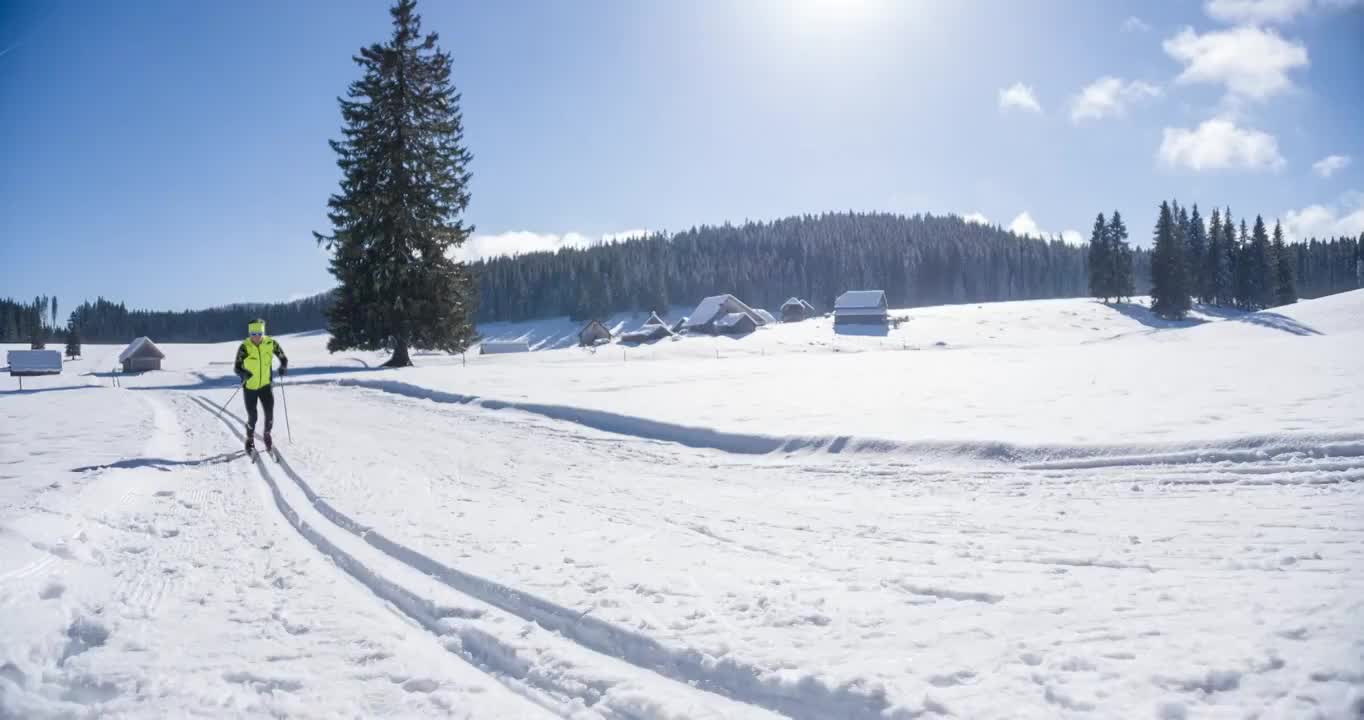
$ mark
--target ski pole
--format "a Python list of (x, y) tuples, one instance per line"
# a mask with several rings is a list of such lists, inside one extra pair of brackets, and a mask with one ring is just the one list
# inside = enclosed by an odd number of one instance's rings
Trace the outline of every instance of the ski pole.
[(227, 406), (235, 397), (238, 391), (242, 388), (238, 385), (228, 399), (228, 400), (223, 403), (221, 409), (225, 414), (227, 411)]
[(286, 429), (288, 433), (290, 445), (293, 441), (291, 427), (289, 421), (289, 415), (287, 409), (287, 397), (284, 390), (284, 377), (282, 374), (280, 379), (281, 399), (283, 405), (284, 415), (286, 422)]

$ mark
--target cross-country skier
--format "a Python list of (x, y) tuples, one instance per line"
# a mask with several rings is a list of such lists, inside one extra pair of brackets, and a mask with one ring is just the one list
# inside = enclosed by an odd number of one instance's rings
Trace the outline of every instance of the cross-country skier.
[(254, 451), (254, 432), (257, 421), (257, 399), (264, 406), (265, 420), (263, 439), (267, 451), (272, 449), (271, 431), (273, 423), (273, 395), (271, 384), (273, 357), (277, 356), (280, 360), (279, 375), (287, 375), (288, 360), (281, 347), (274, 339), (265, 335), (265, 323), (263, 319), (256, 319), (248, 324), (249, 337), (243, 341), (237, 352), (233, 371), (243, 382), (243, 394), (248, 414), (246, 448), (247, 453)]

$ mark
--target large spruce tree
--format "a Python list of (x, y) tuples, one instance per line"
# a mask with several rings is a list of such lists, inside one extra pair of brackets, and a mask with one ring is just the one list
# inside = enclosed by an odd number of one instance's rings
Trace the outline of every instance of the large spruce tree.
[(1201, 285), (1199, 293), (1204, 303), (1213, 304), (1222, 304), (1223, 293), (1218, 284), (1225, 258), (1225, 252), (1223, 248), (1223, 232), (1220, 210), (1214, 206), (1210, 220), (1208, 231), (1208, 241), (1200, 274)]
[(1273, 233), (1273, 250), (1276, 261), (1276, 285), (1275, 292), (1277, 305), (1286, 305), (1296, 303), (1298, 299), (1297, 295), (1294, 272), (1294, 253), (1286, 246), (1280, 222), (1276, 221)]
[(1206, 257), (1208, 245), (1207, 230), (1197, 207), (1195, 203), (1189, 217), (1185, 260), (1190, 284), (1189, 290), (1192, 295), (1198, 298), (1199, 302), (1207, 303), (1211, 302), (1204, 291), (1208, 283), (1205, 281), (1206, 265)]
[(1152, 311), (1166, 319), (1181, 319), (1185, 317), (1191, 306), (1186, 279), (1186, 271), (1180, 239), (1179, 221), (1169, 202), (1163, 202), (1160, 208), (1158, 220), (1155, 228), (1151, 270), (1152, 280)]
[(363, 48), (355, 59), (364, 75), (349, 87), (347, 98), (339, 100), (343, 120), (342, 139), (331, 142), (343, 174), (339, 193), (329, 199), (331, 235), (314, 234), (333, 254), (331, 270), (339, 282), (329, 314), (329, 351), (392, 349), (389, 366), (410, 366), (409, 348), (462, 352), (476, 337), (472, 322), (477, 296), (473, 275), (451, 256), (474, 230), (460, 219), (468, 205), (471, 155), (463, 145), (460, 98), (451, 81), (451, 56), (437, 47), (437, 34), (422, 34), (414, 0), (399, 0), (391, 10), (393, 32), (387, 42)]
[(1235, 305), (1235, 273), (1234, 256), (1236, 248), (1236, 240), (1234, 224), (1229, 206), (1225, 210), (1223, 215), (1222, 236), (1220, 247), (1221, 252), (1215, 281), (1216, 285), (1216, 303), (1221, 306), (1228, 307)]
[(1248, 252), (1247, 265), (1250, 306), (1253, 309), (1263, 309), (1274, 304), (1275, 268), (1269, 236), (1262, 217), (1257, 214), (1251, 237), (1251, 243)]
[(1240, 309), (1252, 309), (1253, 303), (1253, 289), (1251, 279), (1251, 268), (1250, 237), (1245, 220), (1241, 219), (1239, 229), (1239, 235), (1233, 246), (1232, 258), (1233, 268), (1234, 304)]
[(1108, 257), (1111, 269), (1109, 273), (1110, 289), (1116, 299), (1130, 299), (1135, 293), (1133, 251), (1128, 242), (1129, 234), (1118, 210), (1114, 209), (1107, 231)]
[(1089, 281), (1090, 295), (1107, 303), (1110, 297), (1114, 297), (1112, 277), (1112, 270), (1115, 266), (1110, 257), (1108, 226), (1104, 215), (1100, 213), (1097, 217), (1092, 231), (1088, 256)]

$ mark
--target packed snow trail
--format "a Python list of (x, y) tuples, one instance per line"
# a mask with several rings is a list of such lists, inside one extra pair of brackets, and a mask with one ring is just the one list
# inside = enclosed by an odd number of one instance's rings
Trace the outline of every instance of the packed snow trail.
[[(773, 715), (718, 698), (702, 700), (689, 683), (714, 690), (716, 683), (693, 659), (693, 677), (678, 677), (671, 666), (681, 659), (665, 657), (660, 648), (648, 648), (648, 641), (578, 614), (573, 616), (536, 599), (441, 566), (415, 552), (391, 542), (372, 529), (361, 527), (317, 498), (281, 456), (275, 464), (294, 485), (277, 481), (264, 455), (254, 460), (280, 511), (300, 534), (375, 594), (393, 603), (421, 626), (440, 636), (451, 635), (458, 639), (460, 652), (491, 669), (497, 677), (506, 677), (542, 694), (541, 703), (567, 711), (585, 707), (610, 718), (761, 718)], [(827, 717), (831, 711), (848, 718), (876, 716), (848, 705), (816, 704), (817, 698), (777, 698), (740, 698), (781, 707), (790, 716), (800, 718)], [(237, 428), (241, 420), (196, 397), (201, 407), (219, 417), (240, 441), (245, 437)], [(635, 661), (643, 653), (654, 661), (642, 669), (657, 671), (659, 678), (635, 671), (620, 661)], [(596, 659), (556, 637), (555, 631), (571, 637), (588, 649), (607, 655)], [(497, 610), (539, 623), (548, 632), (538, 631)], [(322, 527), (329, 522), (356, 538), (352, 539)], [(435, 587), (434, 578), (458, 593)], [(681, 681), (677, 683), (659, 682), (665, 678)]]
[(63, 448), (77, 492), (48, 491), (7, 509), (0, 537), (0, 653), (0, 716), (14, 718), (199, 715), (281, 715), (297, 717), (408, 715), (470, 717), (533, 717), (550, 715), (468, 665), (373, 601), (368, 592), (341, 576), (267, 509), (265, 490), (241, 453), (222, 453), (221, 432), (195, 418), (202, 415), (188, 397), (93, 388), (85, 391), (150, 412), (155, 426), (148, 444), (125, 455), (130, 461), (102, 464), (79, 443)]

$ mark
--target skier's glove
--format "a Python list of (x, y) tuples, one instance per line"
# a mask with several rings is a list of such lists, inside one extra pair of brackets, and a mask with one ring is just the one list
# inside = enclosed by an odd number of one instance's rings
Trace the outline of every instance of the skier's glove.
[(280, 376), (287, 376), (288, 372), (288, 364), (282, 364), (279, 369)]

